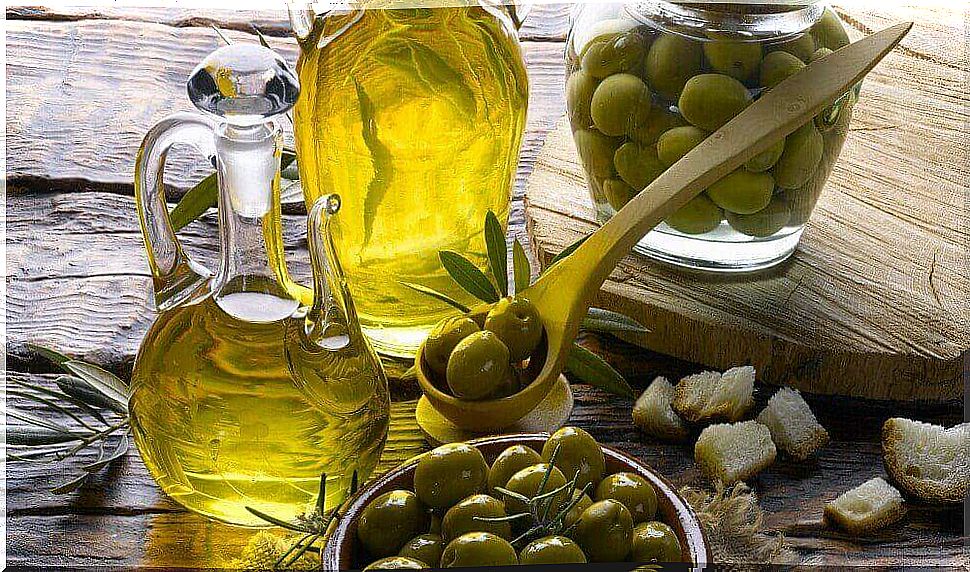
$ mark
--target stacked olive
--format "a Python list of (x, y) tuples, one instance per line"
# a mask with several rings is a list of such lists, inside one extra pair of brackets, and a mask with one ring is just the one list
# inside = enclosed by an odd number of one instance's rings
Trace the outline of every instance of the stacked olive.
[(461, 399), (472, 400), (496, 399), (514, 394), (528, 384), (527, 368), (530, 359), (539, 347), (543, 333), (543, 327), (537, 310), (526, 298), (516, 296), (501, 299), (485, 313), (449, 318), (437, 324), (424, 343), (423, 357), (438, 387)]
[[(701, 39), (620, 19), (601, 21), (583, 46), (571, 45), (568, 54), (567, 104), (575, 142), (589, 179), (593, 199), (604, 217), (619, 209), (662, 173), (752, 103), (759, 96), (811, 62), (847, 44), (849, 38), (835, 13), (828, 9), (820, 21), (807, 32), (777, 42), (745, 41), (710, 32)], [(718, 230), (724, 221), (740, 234), (762, 238), (805, 224), (843, 144), (853, 101), (847, 96), (793, 133), (715, 183), (665, 221), (672, 229), (692, 236)]]
[(682, 549), (674, 529), (657, 519), (658, 497), (652, 485), (638, 474), (626, 472), (607, 474), (603, 449), (586, 431), (568, 426), (556, 432), (545, 442), (541, 452), (520, 444), (506, 448), (489, 466), (481, 452), (473, 445), (458, 443), (436, 448), (420, 459), (414, 471), (413, 490), (395, 490), (379, 496), (367, 505), (358, 521), (357, 536), (370, 564), (365, 570), (501, 566), (521, 564), (563, 564), (595, 562), (681, 562)]

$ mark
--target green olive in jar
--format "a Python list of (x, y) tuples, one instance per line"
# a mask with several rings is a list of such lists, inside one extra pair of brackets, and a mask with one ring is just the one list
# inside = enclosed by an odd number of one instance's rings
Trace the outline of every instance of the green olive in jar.
[(581, 548), (570, 539), (563, 536), (548, 536), (536, 540), (528, 544), (519, 554), (519, 565), (581, 564), (587, 563), (586, 557)]
[(643, 124), (639, 125), (629, 134), (632, 139), (644, 147), (648, 147), (654, 145), (662, 134), (669, 130), (674, 128), (688, 125), (686, 121), (678, 114), (673, 113), (666, 109), (659, 108), (655, 108), (651, 113), (647, 121)]
[(685, 234), (695, 235), (712, 231), (719, 226), (724, 216), (724, 211), (703, 193), (694, 198), (664, 221), (674, 229)]
[(608, 136), (621, 136), (648, 120), (651, 109), (651, 92), (645, 83), (638, 77), (631, 74), (622, 73), (609, 76), (600, 83), (593, 95), (590, 112), (593, 123), (598, 130)]
[(638, 192), (625, 182), (619, 179), (606, 179), (603, 183), (603, 192), (607, 201), (615, 210), (619, 210), (629, 202)]
[(646, 146), (630, 141), (620, 146), (614, 156), (614, 166), (621, 179), (637, 192), (643, 189), (663, 172), (665, 168), (657, 155), (657, 149), (653, 146)]
[(645, 67), (648, 83), (651, 88), (669, 101), (677, 101), (688, 79), (699, 73), (703, 65), (703, 51), (699, 42), (674, 34), (664, 33), (654, 41), (647, 54)]
[(781, 195), (789, 205), (790, 213), (789, 225), (802, 225), (808, 222), (818, 200), (820, 189), (816, 189), (816, 184), (811, 182), (807, 185), (799, 189), (789, 190), (784, 190)]
[(363, 572), (378, 570), (425, 570), (431, 567), (423, 561), (417, 560), (412, 558), (399, 556), (394, 556), (380, 559), (372, 563), (365, 568)]
[(652, 521), (639, 524), (633, 532), (631, 559), (635, 562), (647, 563), (652, 562), (680, 562), (682, 558), (681, 546), (675, 532), (667, 524), (657, 521)]
[(508, 521), (495, 522), (487, 520), (506, 517), (505, 505), (497, 499), (485, 494), (476, 494), (468, 497), (447, 510), (442, 522), (442, 536), (446, 543), (468, 532), (488, 532), (507, 540), (511, 540), (511, 527)]
[(803, 62), (808, 62), (812, 55), (816, 49), (816, 42), (814, 37), (808, 33), (804, 33), (793, 39), (781, 43), (771, 49), (772, 51), (779, 50), (789, 53), (797, 57)]
[(791, 212), (788, 202), (781, 196), (775, 195), (767, 207), (753, 214), (738, 214), (727, 212), (726, 218), (731, 227), (746, 235), (761, 238), (771, 236), (783, 229), (789, 222), (791, 218)]
[(378, 558), (395, 555), (407, 541), (426, 530), (429, 522), (429, 513), (413, 492), (405, 490), (395, 490), (380, 495), (366, 506), (359, 519), (357, 530), (358, 539), (369, 554)]
[(517, 554), (511, 544), (506, 540), (492, 534), (484, 532), (473, 532), (461, 536), (448, 543), (442, 555), (440, 566), (446, 568), (501, 566), (513, 566), (518, 563)]
[(785, 148), (785, 139), (783, 138), (768, 149), (748, 160), (745, 164), (745, 169), (751, 172), (759, 173), (764, 172), (772, 168), (781, 156)]
[(425, 454), (417, 464), (414, 475), (414, 489), (417, 496), (424, 504), (436, 509), (445, 509), (452, 506), (461, 500), (474, 494), (484, 492), (487, 485), (488, 466), (479, 449), (464, 443), (453, 443), (441, 446)]
[(572, 536), (582, 549), (590, 562), (622, 562), (630, 552), (632, 535), (634, 527), (632, 517), (624, 505), (614, 500), (602, 500), (594, 503), (583, 512), (573, 531)]
[(752, 78), (758, 70), (763, 56), (763, 50), (761, 44), (757, 42), (750, 42), (715, 39), (703, 42), (704, 53), (711, 68), (716, 72), (727, 75), (740, 81), (745, 82)]
[(644, 478), (634, 473), (626, 472), (620, 472), (605, 477), (598, 485), (595, 492), (595, 499), (599, 501), (609, 499), (615, 500), (621, 503), (629, 510), (635, 524), (651, 520), (656, 516), (658, 504), (657, 496), (653, 486)]
[(538, 312), (528, 299), (520, 296), (506, 297), (498, 301), (488, 314), (485, 323), (485, 329), (494, 333), (508, 348), (511, 360), (515, 362), (523, 361), (531, 355), (538, 345), (542, 337), (543, 327)]
[(615, 151), (618, 146), (617, 140), (607, 136), (593, 129), (580, 129), (574, 133), (574, 140), (579, 154), (586, 169), (597, 179), (604, 179), (613, 175), (614, 164), (613, 160)]
[(469, 318), (462, 316), (447, 318), (435, 325), (424, 344), (423, 357), (432, 370), (443, 378), (446, 374), (448, 361), (457, 344), (471, 334), (480, 330), (477, 324)]
[(657, 142), (657, 154), (660, 161), (665, 167), (670, 167), (707, 138), (709, 133), (694, 126), (685, 126), (671, 129), (662, 134)]
[(588, 484), (594, 485), (600, 481), (605, 471), (605, 458), (602, 448), (588, 432), (576, 427), (563, 427), (551, 435), (544, 445), (541, 454), (546, 463), (552, 462), (570, 480), (578, 475), (576, 487), (581, 489)]
[(512, 476), (519, 471), (531, 466), (542, 463), (542, 459), (538, 452), (529, 447), (522, 445), (514, 445), (504, 450), (494, 461), (489, 471), (488, 478), (489, 489), (493, 491), (498, 487), (505, 487)]
[(448, 386), (455, 397), (470, 400), (482, 400), (494, 394), (507, 382), (511, 367), (509, 350), (494, 332), (486, 330), (473, 333), (461, 340), (456, 346), (449, 359), (446, 374)]
[(797, 189), (806, 184), (814, 175), (823, 156), (824, 150), (824, 140), (813, 121), (806, 124), (787, 137), (784, 151), (772, 170), (775, 182), (779, 187), (787, 189)]
[(685, 119), (693, 125), (701, 129), (712, 132), (717, 130), (746, 108), (751, 103), (752, 98), (747, 88), (737, 80), (729, 76), (721, 74), (701, 74), (693, 77), (685, 84), (679, 100), (679, 108)]
[(590, 107), (593, 94), (598, 84), (595, 78), (580, 68), (571, 73), (566, 83), (566, 96), (570, 119), (574, 128), (587, 128), (591, 126), (592, 120), (590, 113)]
[(798, 57), (784, 51), (776, 51), (768, 54), (762, 62), (760, 70), (760, 84), (764, 87), (770, 89), (800, 70), (806, 66)]
[(594, 38), (584, 49), (582, 57), (582, 68), (594, 78), (602, 79), (611, 75), (638, 69), (641, 65), (646, 51), (644, 38), (634, 29), (623, 33), (607, 33)]
[[(543, 488), (539, 490), (550, 466), (544, 463), (540, 463), (521, 470), (514, 474), (509, 480), (505, 488), (510, 491), (531, 498), (543, 493), (547, 493), (564, 486), (568, 483), (562, 472), (557, 468), (553, 467)], [(528, 507), (521, 500), (508, 496), (505, 500), (506, 507), (508, 514), (516, 514), (528, 512)], [(555, 513), (562, 509), (568, 501), (569, 495), (564, 491), (561, 495), (556, 495), (556, 499), (552, 504), (551, 512)]]
[(765, 208), (770, 202), (775, 185), (774, 179), (767, 173), (751, 173), (742, 168), (732, 172), (710, 186), (706, 191), (709, 198), (718, 206), (726, 211), (742, 214), (749, 214), (757, 212)]
[(836, 13), (830, 8), (826, 8), (821, 18), (812, 28), (811, 33), (815, 36), (817, 45), (823, 47), (833, 50), (837, 50), (849, 44), (849, 37), (841, 21)]
[(814, 52), (810, 58), (809, 62), (814, 62), (827, 56), (834, 52), (828, 48), (823, 47), (818, 49)]
[(564, 524), (567, 528), (571, 527), (577, 522), (584, 511), (594, 503), (588, 494), (582, 492), (582, 490), (574, 489), (572, 494), (572, 498), (568, 504), (572, 506), (564, 517)]
[(420, 535), (413, 538), (404, 545), (399, 552), (397, 556), (409, 558), (422, 562), (430, 563), (435, 566), (439, 563), (444, 547), (444, 542), (441, 536), (429, 533)]

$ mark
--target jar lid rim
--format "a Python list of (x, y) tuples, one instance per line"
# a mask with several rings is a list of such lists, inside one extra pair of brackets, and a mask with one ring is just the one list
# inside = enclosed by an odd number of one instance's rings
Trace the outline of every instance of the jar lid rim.
[[(641, 0), (625, 5), (626, 12), (639, 22), (662, 30), (706, 40), (710, 38), (704, 33), (711, 32), (724, 33), (739, 41), (762, 41), (768, 38), (781, 39), (803, 33), (820, 19), (825, 9), (825, 3), (818, 0)], [(717, 11), (717, 22), (712, 19), (713, 8), (719, 4), (745, 5), (760, 6), (770, 5), (792, 8), (784, 11), (756, 13)], [(711, 8), (698, 6), (708, 4)], [(712, 24), (719, 28), (713, 29)]]

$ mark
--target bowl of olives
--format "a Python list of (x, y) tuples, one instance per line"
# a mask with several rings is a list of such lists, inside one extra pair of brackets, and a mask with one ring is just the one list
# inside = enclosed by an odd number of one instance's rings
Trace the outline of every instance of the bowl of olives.
[(467, 431), (480, 432), (497, 431), (510, 426), (536, 408), (548, 394), (555, 379), (533, 384), (545, 361), (547, 346), (544, 329), (537, 310), (525, 297), (510, 296), (490, 305), (480, 306), (468, 314), (448, 318), (438, 323), (418, 350), (415, 360), (415, 369), (420, 388), (434, 409), (456, 426)]
[(404, 464), (367, 485), (343, 506), (341, 517), (323, 551), (324, 569), (413, 569), (534, 564), (578, 564), (590, 562), (679, 562), (698, 566), (710, 561), (710, 554), (697, 516), (666, 479), (627, 454), (598, 444), (587, 432), (574, 427), (565, 427), (553, 434), (516, 434), (443, 445)]
[[(791, 6), (754, 2), (702, 4), (653, 0), (648, 2), (578, 5), (566, 49), (567, 78), (565, 87), (570, 125), (599, 221), (604, 223), (652, 181), (763, 94), (794, 73), (850, 42), (837, 14), (818, 1)], [(645, 236), (634, 250), (672, 264), (713, 271), (748, 271), (774, 266), (792, 254), (840, 153), (858, 93), (858, 85), (802, 127), (711, 186)]]

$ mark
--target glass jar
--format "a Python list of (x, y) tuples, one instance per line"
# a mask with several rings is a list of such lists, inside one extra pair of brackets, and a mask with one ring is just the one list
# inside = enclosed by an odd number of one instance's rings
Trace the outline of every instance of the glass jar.
[[(849, 43), (847, 34), (836, 13), (818, 1), (795, 6), (759, 3), (700, 4), (650, 0), (633, 3), (581, 4), (576, 8), (566, 50), (566, 98), (572, 131), (600, 222), (604, 222), (666, 169), (773, 86), (811, 62)], [(752, 271), (776, 265), (792, 254), (844, 143), (858, 91), (858, 85), (802, 127), (715, 184), (645, 236), (633, 250), (663, 261), (692, 268), (721, 272)]]

